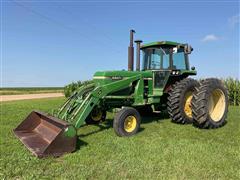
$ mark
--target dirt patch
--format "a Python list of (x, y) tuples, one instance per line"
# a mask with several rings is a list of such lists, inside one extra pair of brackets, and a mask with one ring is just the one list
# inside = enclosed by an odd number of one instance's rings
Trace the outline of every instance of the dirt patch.
[(0, 102), (9, 101), (21, 100), (32, 99), (50, 98), (55, 97), (62, 97), (65, 95), (62, 93), (46, 93), (42, 94), (33, 94), (17, 95), (1, 95), (0, 98)]

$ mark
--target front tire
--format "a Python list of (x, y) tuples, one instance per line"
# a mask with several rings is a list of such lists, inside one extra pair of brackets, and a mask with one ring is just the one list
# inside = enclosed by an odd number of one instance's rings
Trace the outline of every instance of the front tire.
[(141, 117), (138, 111), (135, 109), (131, 107), (126, 107), (119, 111), (115, 117), (113, 122), (113, 126), (114, 130), (117, 135), (122, 137), (123, 136), (131, 136), (137, 133), (140, 127), (141, 119)]
[(197, 81), (193, 79), (189, 78), (188, 78), (180, 81), (173, 85), (173, 87), (169, 94), (168, 100), (167, 107), (169, 115), (174, 123), (185, 124), (189, 124), (193, 122), (191, 103), (191, 102), (195, 88), (199, 85)]
[(200, 128), (210, 129), (211, 128), (218, 128), (222, 126), (226, 123), (227, 114), (228, 110), (228, 92), (221, 80), (214, 78), (210, 78), (208, 79), (202, 80), (199, 87), (195, 93), (194, 93), (192, 102), (193, 112), (194, 125)]

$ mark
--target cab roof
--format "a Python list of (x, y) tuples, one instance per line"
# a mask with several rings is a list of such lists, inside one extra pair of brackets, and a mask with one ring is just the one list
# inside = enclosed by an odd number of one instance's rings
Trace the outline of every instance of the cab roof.
[(155, 42), (144, 44), (141, 46), (141, 49), (145, 49), (146, 48), (159, 46), (164, 47), (174, 47), (180, 45), (185, 45), (183, 43), (179, 43), (171, 41), (157, 41), (159, 42)]

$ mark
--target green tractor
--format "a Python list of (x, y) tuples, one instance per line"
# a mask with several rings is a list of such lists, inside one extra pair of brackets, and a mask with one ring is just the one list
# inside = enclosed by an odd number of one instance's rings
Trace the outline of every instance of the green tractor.
[[(153, 42), (153, 43), (141, 45), (142, 40), (135, 41), (137, 49), (136, 54), (136, 69), (134, 72), (134, 51), (133, 40), (134, 30), (130, 30), (130, 44), (128, 50), (128, 70), (116, 71), (100, 71), (95, 73), (93, 77), (93, 83), (79, 88), (64, 104), (51, 115), (36, 111), (31, 112), (27, 118), (14, 130), (14, 133), (33, 154), (39, 157), (50, 156), (60, 156), (65, 153), (74, 152), (77, 140), (77, 129), (84, 124), (98, 124), (105, 120), (107, 111), (118, 110), (113, 121), (113, 126), (114, 130), (118, 136), (132, 136), (138, 132), (141, 124), (141, 115), (149, 116), (153, 112), (164, 112), (166, 109), (173, 122), (183, 124), (187, 124), (191, 123), (195, 126), (201, 128), (217, 128), (223, 126), (226, 122), (228, 107), (228, 96), (227, 91), (223, 84), (220, 80), (213, 78), (206, 79), (199, 82), (189, 77), (197, 74), (194, 67), (190, 68), (189, 61), (189, 55), (193, 50), (191, 45), (168, 41)], [(140, 51), (142, 51), (142, 68), (140, 68)]]

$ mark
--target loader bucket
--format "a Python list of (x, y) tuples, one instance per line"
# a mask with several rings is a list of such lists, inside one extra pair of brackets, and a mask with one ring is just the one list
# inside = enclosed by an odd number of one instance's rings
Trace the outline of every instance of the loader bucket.
[(62, 155), (66, 153), (69, 153), (75, 150), (77, 137), (75, 128), (71, 125), (57, 118), (53, 117), (41, 112), (33, 111), (28, 116), (14, 131), (15, 134), (20, 140), (32, 153), (38, 157), (42, 157), (51, 156), (57, 157)]

